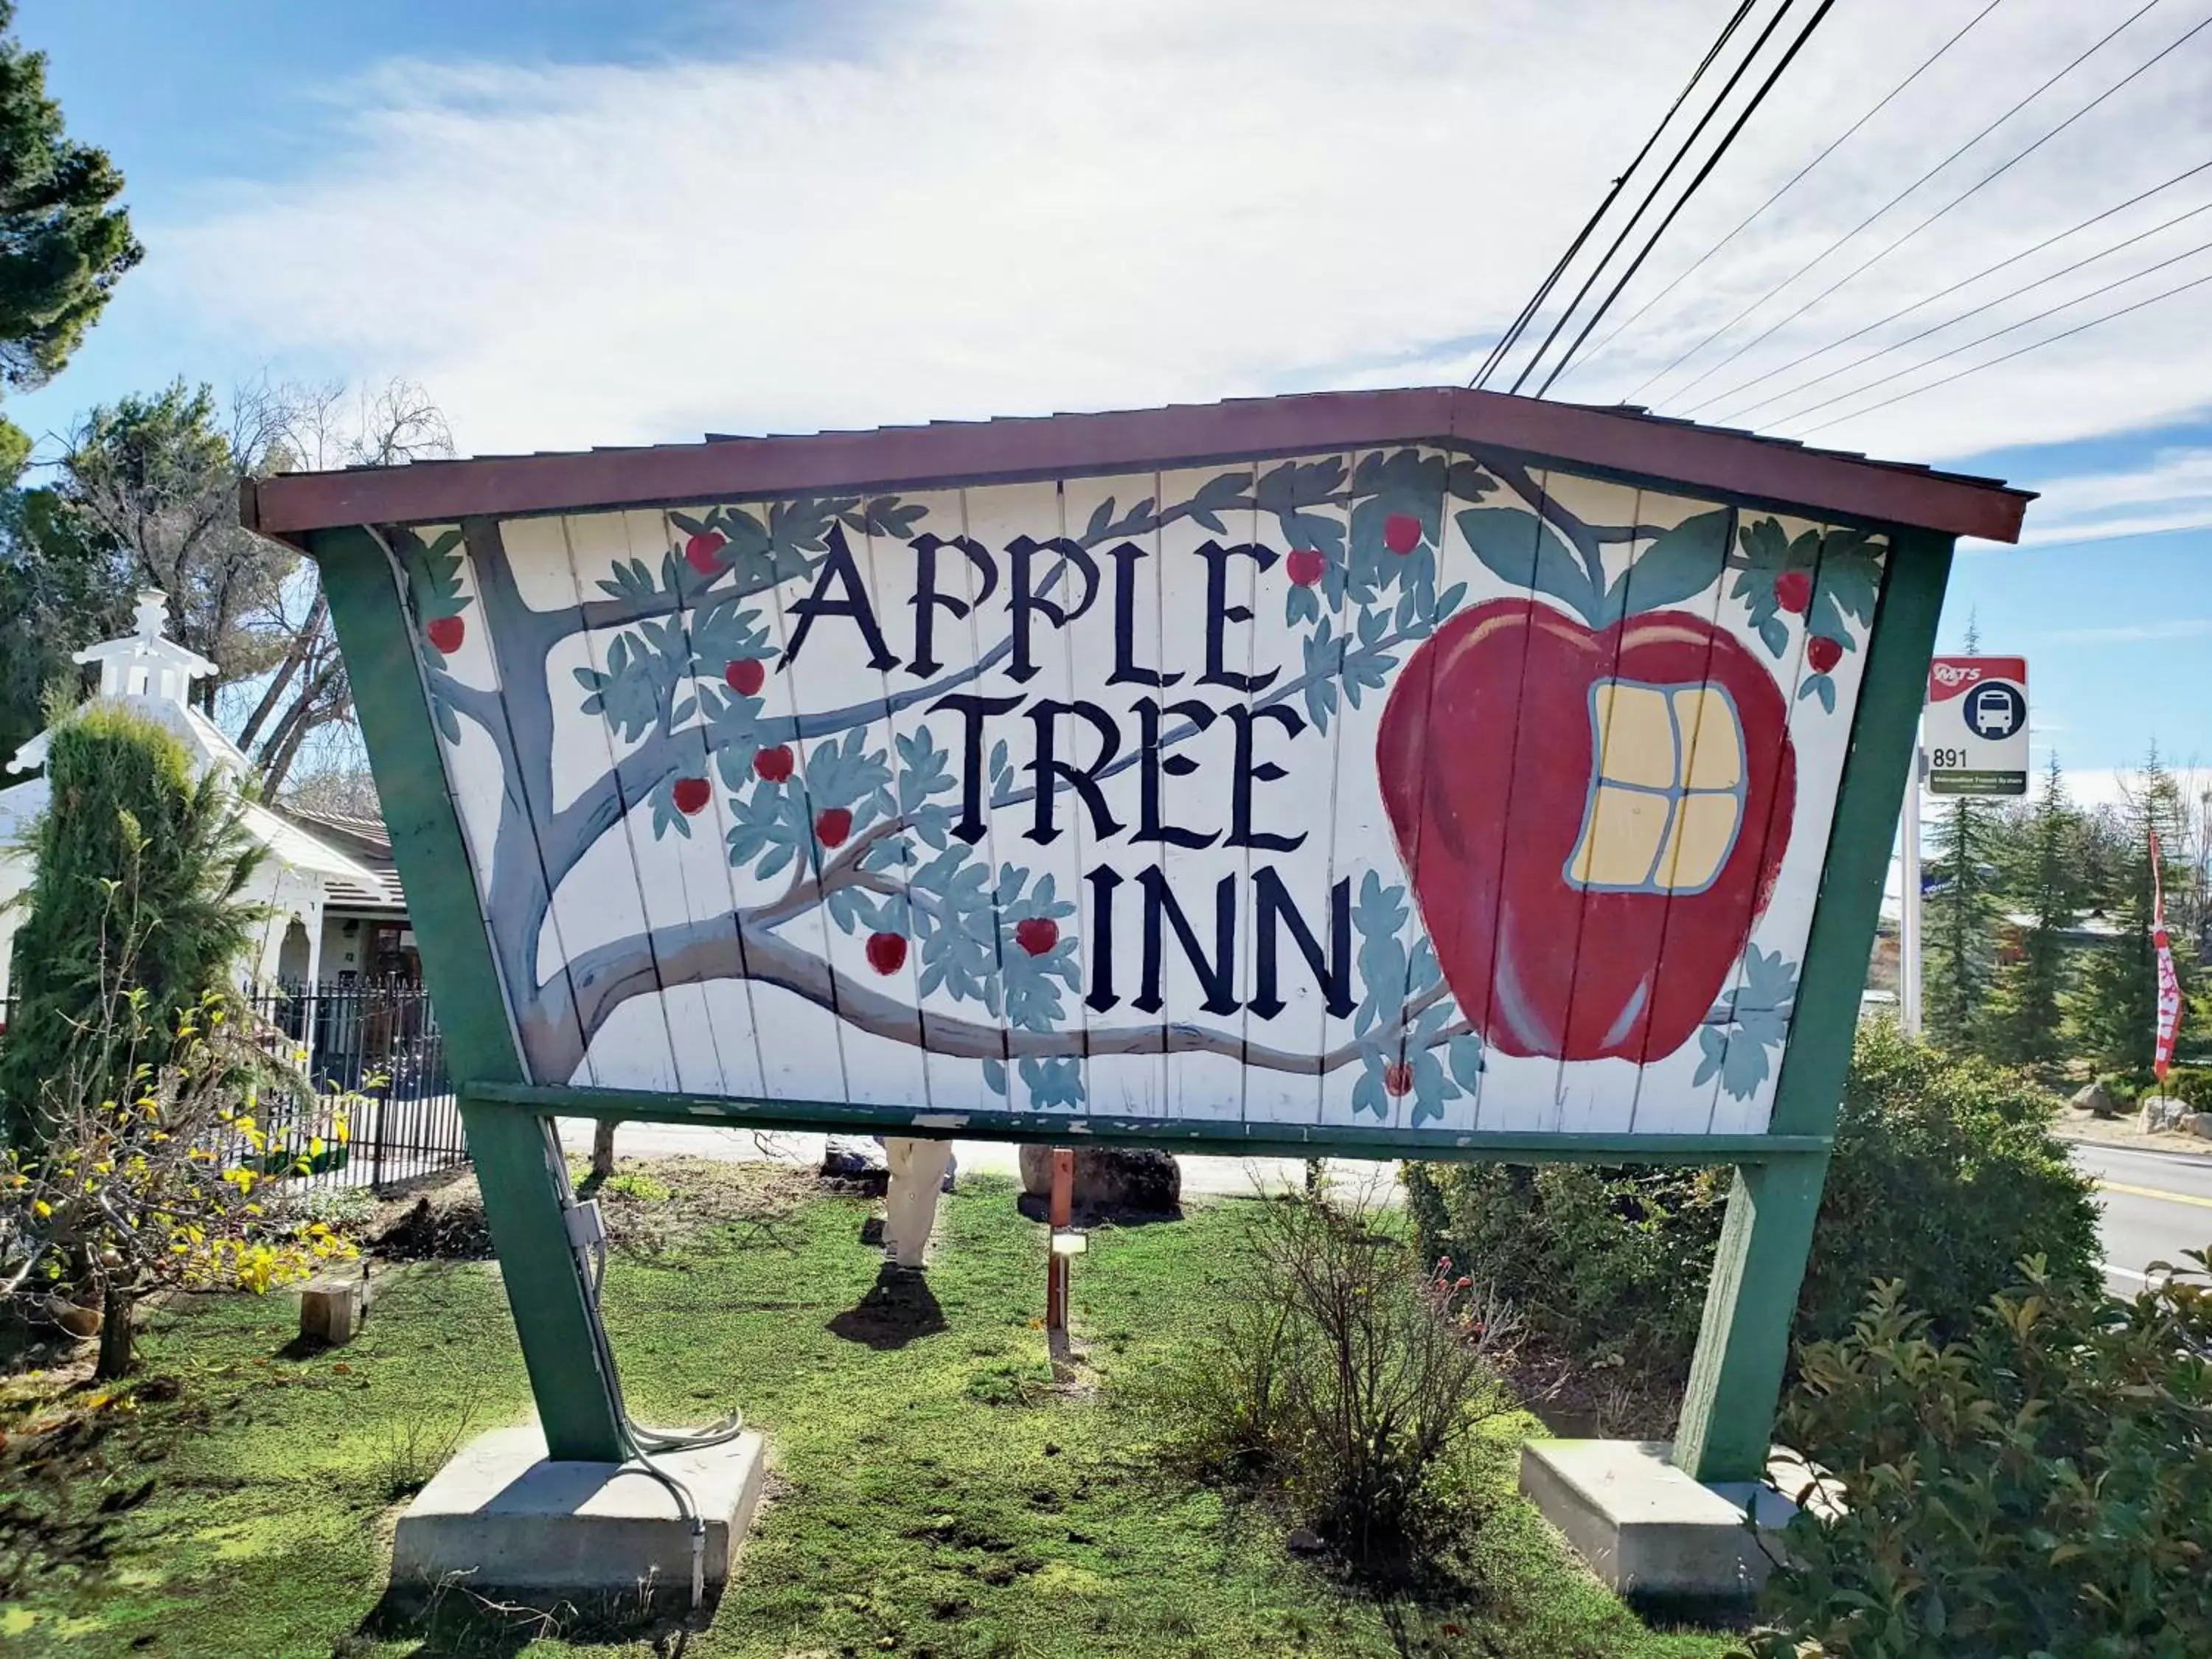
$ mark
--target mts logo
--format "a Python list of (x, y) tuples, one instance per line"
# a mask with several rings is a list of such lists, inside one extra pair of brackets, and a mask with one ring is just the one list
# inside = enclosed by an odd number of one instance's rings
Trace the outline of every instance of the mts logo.
[(1978, 665), (1966, 665), (1943, 662), (1933, 665), (1933, 676), (1945, 689), (1954, 689), (1960, 685), (1978, 681), (1983, 677), (1983, 671)]

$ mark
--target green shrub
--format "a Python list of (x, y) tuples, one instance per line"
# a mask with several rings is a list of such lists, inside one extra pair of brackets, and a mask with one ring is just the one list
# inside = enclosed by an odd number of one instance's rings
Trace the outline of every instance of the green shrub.
[(2212, 1066), (2183, 1066), (2171, 1068), (2164, 1083), (2156, 1091), (2182, 1101), (2197, 1110), (2212, 1110)]
[(1170, 1374), (1159, 1401), (1170, 1448), (1184, 1463), (1289, 1498), (1299, 1518), (1364, 1570), (1393, 1574), (1480, 1517), (1485, 1482), (1475, 1463), (1480, 1424), (1512, 1407), (1494, 1363), (1516, 1327), (1510, 1315), (1446, 1261), (1425, 1268), (1410, 1245), (1363, 1203), (1339, 1204), (1322, 1194), (1269, 1199), (1254, 1207), (1219, 1326)]
[[(26, 912), (13, 949), (17, 1006), (0, 1054), (0, 1145), (23, 1145), (33, 1133), (36, 1104), (50, 1080), (73, 1070), (98, 1092), (121, 1094), (131, 1076), (125, 1055), (144, 1042), (161, 1039), (210, 992), (226, 988), (263, 912), (240, 898), (261, 854), (241, 830), (239, 801), (216, 772), (194, 781), (185, 746), (161, 724), (115, 705), (96, 702), (55, 726), (46, 764), (50, 800), (26, 837), (36, 870), (31, 887), (15, 900)], [(88, 1047), (100, 1032), (112, 1035), (107, 1051), (94, 1054)]]
[[(2091, 1283), (2097, 1249), (2091, 1190), (2047, 1128), (2049, 1098), (2011, 1073), (1900, 1037), (1891, 1022), (1861, 1026), (1796, 1327), (1801, 1340), (1843, 1335), (1875, 1279), (1898, 1277), (1942, 1336), (1960, 1335), (2025, 1257), (2041, 1254), (2065, 1281)], [(1620, 1361), (1668, 1377), (1686, 1371), (1723, 1211), (1729, 1172), (1613, 1167), (1408, 1164), (1407, 1199), (1424, 1252), (1453, 1256), (1514, 1304), (1531, 1328), (1588, 1363)]]
[(1786, 1563), (1770, 1582), (1759, 1652), (1780, 1659), (1820, 1654), (1860, 1659), (1938, 1659), (1938, 1656), (2044, 1656), (2047, 1659), (2177, 1659), (2212, 1652), (2212, 1588), (2202, 1534), (2212, 1510), (2212, 1291), (2199, 1254), (2195, 1268), (2124, 1301), (2052, 1279), (2032, 1264), (2027, 1281), (1992, 1299), (1968, 1340), (1942, 1344), (1893, 1281), (1880, 1288), (1846, 1338), (1803, 1351), (1800, 1389), (1784, 1408), (1784, 1437), (1818, 1448), (1825, 1472), (1841, 1482), (1843, 1510), (1822, 1520), (1808, 1509), (1785, 1531)]

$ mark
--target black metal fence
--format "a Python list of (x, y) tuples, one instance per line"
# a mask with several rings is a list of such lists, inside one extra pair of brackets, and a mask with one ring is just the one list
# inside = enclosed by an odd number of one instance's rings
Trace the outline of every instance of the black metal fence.
[[(349, 981), (251, 992), (245, 995), (258, 1042), (306, 1078), (308, 1087), (264, 1092), (258, 1116), (269, 1141), (258, 1154), (241, 1144), (231, 1152), (276, 1173), (304, 1162), (307, 1172), (294, 1178), (315, 1187), (390, 1187), (468, 1162), (458, 1106), (446, 1070), (442, 1038), (429, 998), (421, 987), (405, 981)], [(0, 1003), (0, 1016), (14, 1012)]]

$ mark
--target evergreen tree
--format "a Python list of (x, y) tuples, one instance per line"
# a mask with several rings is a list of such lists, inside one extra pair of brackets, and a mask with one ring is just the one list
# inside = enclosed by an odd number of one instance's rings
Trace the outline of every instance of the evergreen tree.
[[(143, 257), (124, 209), (115, 204), (125, 182), (106, 152), (68, 138), (60, 107), (46, 93), (44, 54), (25, 51), (13, 35), (14, 0), (0, 0), (0, 381), (16, 388), (40, 386), (63, 367), (104, 307), (114, 283)], [(29, 439), (14, 423), (0, 420), (0, 481), (13, 483), (28, 456)]]
[(110, 538), (88, 528), (47, 488), (0, 491), (0, 766), (44, 726), (47, 693), (57, 686), (73, 690), (82, 676), (71, 657), (76, 650), (128, 630), (131, 622), (132, 582), (130, 559)]
[(2060, 763), (2054, 753), (2048, 765), (2041, 794), (2023, 823), (2001, 850), (2000, 871), (2008, 900), (2026, 918), (2014, 953), (1998, 967), (1991, 1002), (1990, 1051), (1995, 1057), (2014, 1065), (2045, 1066), (2063, 1057), (2063, 1006), (2071, 971), (2066, 934), (2077, 926), (2085, 896), (2081, 867), (2081, 819), (2067, 796)]
[(94, 1081), (118, 1097), (129, 1081), (125, 1056), (176, 1028), (179, 1016), (228, 982), (260, 914), (240, 896), (260, 854), (240, 830), (239, 802), (218, 773), (194, 782), (184, 746), (161, 725), (112, 705), (94, 703), (55, 728), (46, 765), (51, 799), (27, 839), (36, 872), (32, 886), (15, 901), (28, 909), (15, 945), (15, 1012), (0, 1052), (0, 1141), (23, 1144), (45, 1080), (66, 1075)]
[[(2154, 1052), (2157, 986), (2155, 951), (2152, 936), (2154, 891), (2149, 841), (2154, 828), (2161, 838), (2162, 878), (2170, 892), (2185, 888), (2189, 872), (2170, 854), (2180, 828), (2185, 806), (2177, 781), (2154, 749), (2118, 815), (2118, 878), (2101, 907), (2118, 931), (2116, 937), (2087, 955), (2069, 1005), (2075, 1047), (2102, 1066), (2148, 1076)], [(2186, 935), (2174, 934), (2172, 953), (2185, 1000), (2194, 989), (2194, 954)]]
[(1931, 839), (1930, 872), (1937, 884), (1925, 902), (1924, 1017), (1930, 1038), (1954, 1050), (1978, 1050), (1988, 1045), (1987, 1015), (1996, 967), (1996, 932), (2000, 915), (1997, 865), (2003, 844), (2003, 809), (1981, 796), (1961, 795), (1953, 798), (1938, 819)]

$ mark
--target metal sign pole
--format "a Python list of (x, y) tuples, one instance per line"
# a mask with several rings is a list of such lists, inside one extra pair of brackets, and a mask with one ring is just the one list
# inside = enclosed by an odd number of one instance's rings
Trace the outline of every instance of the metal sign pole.
[(1921, 836), (1923, 773), (1925, 764), (1924, 750), (1916, 738), (1902, 817), (1899, 982), (1899, 1021), (1901, 1032), (1917, 1037), (1922, 1030), (1922, 869)]

